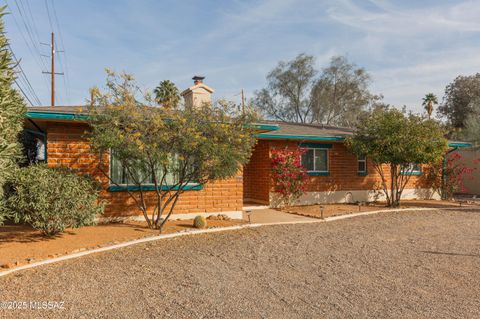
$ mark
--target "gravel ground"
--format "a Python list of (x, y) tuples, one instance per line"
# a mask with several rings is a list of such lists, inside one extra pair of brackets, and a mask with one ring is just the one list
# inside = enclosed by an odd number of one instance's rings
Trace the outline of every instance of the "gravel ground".
[(64, 301), (64, 310), (0, 310), (0, 317), (15, 318), (321, 318), (480, 318), (480, 211), (450, 211), (387, 213), (327, 223), (273, 226), (159, 241), (46, 266), (0, 278), (0, 301)]

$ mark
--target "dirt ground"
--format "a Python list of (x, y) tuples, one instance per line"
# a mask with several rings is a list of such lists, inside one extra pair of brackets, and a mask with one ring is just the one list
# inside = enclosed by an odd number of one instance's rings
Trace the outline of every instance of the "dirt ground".
[[(6, 225), (0, 226), (0, 270), (7, 268), (13, 268), (17, 266), (31, 262), (54, 257), (115, 244), (144, 237), (159, 235), (159, 230), (148, 229), (145, 222), (131, 222), (107, 224), (94, 226), (90, 226), (77, 229), (67, 229), (63, 234), (50, 238), (43, 237), (40, 232), (25, 225)], [(162, 233), (173, 233), (193, 229), (193, 220), (173, 220), (168, 221)], [(221, 227), (237, 225), (245, 222), (241, 220), (207, 220), (208, 227)]]
[[(385, 207), (386, 203), (382, 202), (376, 203), (365, 203), (360, 206), (356, 204), (330, 204), (318, 205), (298, 206), (294, 206), (282, 209), (283, 212), (285, 212), (308, 217), (321, 218), (322, 214), (321, 211), (323, 208), (323, 216), (324, 218), (361, 212), (376, 211), (390, 208)], [(427, 208), (442, 208), (469, 207), (480, 207), (478, 203), (462, 201), (426, 200), (402, 200), (400, 208), (414, 208), (418, 207)]]
[(31, 302), (55, 302), (64, 309), (26, 310), (0, 309), (0, 317), (11, 318), (295, 318), (480, 318), (480, 312), (480, 210), (440, 210), (442, 211), (390, 212), (325, 223), (272, 226), (229, 232), (183, 237), (142, 244), (32, 269), (0, 278), (0, 302), (27, 302), (26, 307), (31, 309)]

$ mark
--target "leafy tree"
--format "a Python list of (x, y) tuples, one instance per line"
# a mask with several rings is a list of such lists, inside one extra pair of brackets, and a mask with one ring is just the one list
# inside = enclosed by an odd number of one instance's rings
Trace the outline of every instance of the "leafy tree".
[(3, 184), (8, 176), (13, 170), (22, 153), (18, 137), (23, 128), (24, 117), (26, 110), (26, 106), (21, 95), (12, 86), (15, 80), (15, 65), (12, 59), (12, 54), (10, 50), (4, 27), (3, 18), (5, 14), (5, 7), (0, 8), (0, 200), (3, 192)]
[(446, 117), (450, 125), (454, 128), (464, 128), (466, 123), (465, 122), (466, 118), (472, 114), (475, 103), (480, 97), (480, 73), (469, 76), (459, 76), (451, 83), (446, 88), (442, 104), (439, 106), (438, 110), (440, 114)]
[(475, 143), (480, 144), (480, 97), (471, 102), (472, 107), (472, 111), (465, 119), (464, 123), (465, 127), (462, 129), (457, 129), (457, 131), (452, 134), (452, 137), (457, 138), (463, 140), (470, 141)]
[(289, 206), (305, 193), (307, 184), (307, 173), (301, 164), (301, 156), (304, 152), (304, 150), (299, 148), (280, 148), (271, 150), (272, 172), (272, 178), (275, 190), (280, 196), (280, 202), (284, 205)]
[(344, 56), (333, 56), (329, 66), (323, 69), (319, 79), (316, 81), (311, 94), (313, 109), (313, 118), (315, 122), (330, 125), (336, 125), (353, 127), (358, 120), (359, 115), (373, 102), (381, 97), (371, 95), (368, 89), (370, 81), (370, 77), (364, 68), (360, 68), (349, 62)]
[[(94, 103), (90, 110), (90, 123), (92, 130), (89, 138), (92, 145), (99, 153), (101, 159), (109, 152), (116, 164), (124, 175), (124, 183), (120, 183), (114, 174), (109, 174), (109, 168), (104, 161), (100, 161), (98, 168), (113, 185), (121, 185), (134, 186), (134, 190), (127, 187), (126, 191), (142, 213), (149, 227), (161, 229), (172, 213), (180, 196), (192, 185), (204, 185), (210, 182), (235, 176), (239, 169), (249, 160), (255, 140), (252, 123), (255, 118), (254, 113), (248, 110), (242, 113), (226, 106), (205, 104), (201, 107), (173, 109), (154, 107), (155, 102), (149, 94), (141, 97), (136, 95), (137, 87), (131, 76), (124, 74), (119, 76), (109, 70), (107, 78), (107, 92), (103, 93), (94, 88)], [(147, 200), (147, 196), (155, 198), (154, 202)], [(152, 190), (146, 190), (146, 183)]]
[(433, 105), (437, 105), (438, 103), (437, 97), (432, 93), (427, 93), (423, 99), (423, 103), (422, 104), (424, 107), (428, 115), (428, 118), (432, 118), (431, 117), (433, 110)]
[(312, 123), (312, 105), (310, 97), (311, 89), (314, 82), (314, 78), (317, 72), (314, 68), (315, 60), (313, 56), (301, 54), (291, 61), (281, 61), (267, 76), (268, 87), (256, 92), (253, 103), (261, 113), (270, 118), (287, 122)]
[(381, 98), (369, 93), (368, 88), (370, 77), (366, 71), (349, 62), (345, 57), (339, 56), (333, 57), (329, 66), (323, 69), (320, 76), (316, 78), (318, 72), (315, 68), (315, 60), (313, 56), (301, 54), (292, 60), (287, 62), (282, 61), (267, 75), (268, 87), (256, 92), (253, 103), (266, 117), (286, 122), (315, 123), (334, 125), (353, 126), (357, 119), (359, 114), (371, 104)]
[(366, 155), (373, 162), (375, 169), (381, 177), (382, 189), (386, 197), (387, 205), (394, 207), (399, 206), (402, 193), (412, 174), (414, 163), (431, 165), (441, 160), (447, 149), (447, 141), (444, 137), (444, 132), (436, 122), (431, 120), (425, 120), (418, 116), (412, 114), (408, 115), (396, 109), (373, 112), (360, 121), (353, 136), (347, 138), (347, 144), (356, 155)]
[(180, 98), (179, 91), (175, 84), (169, 80), (164, 80), (155, 88), (154, 92), (157, 103), (162, 106), (166, 108), (176, 108), (180, 102)]

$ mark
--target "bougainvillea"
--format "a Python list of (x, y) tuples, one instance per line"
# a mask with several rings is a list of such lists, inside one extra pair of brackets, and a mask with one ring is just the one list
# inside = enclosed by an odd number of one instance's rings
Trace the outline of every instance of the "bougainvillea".
[(284, 148), (274, 149), (271, 151), (272, 165), (272, 177), (275, 190), (280, 196), (281, 203), (286, 206), (289, 206), (296, 200), (306, 192), (307, 173), (301, 164), (301, 156), (306, 150), (298, 147), (296, 148)]
[(480, 158), (476, 158), (470, 163), (466, 163), (462, 156), (459, 152), (450, 152), (443, 161), (429, 167), (426, 173), (427, 182), (428, 186), (432, 188), (439, 193), (442, 199), (451, 199), (455, 193), (468, 193), (469, 191), (464, 182), (469, 179), (473, 179), (473, 172), (477, 170), (476, 166), (480, 163)]

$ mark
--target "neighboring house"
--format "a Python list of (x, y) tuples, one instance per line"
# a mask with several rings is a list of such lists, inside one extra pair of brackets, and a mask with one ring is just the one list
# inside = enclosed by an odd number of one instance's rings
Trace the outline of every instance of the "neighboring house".
[[(265, 121), (256, 125), (258, 132), (258, 142), (254, 149), (250, 162), (234, 177), (204, 185), (192, 185), (180, 198), (174, 212), (174, 218), (186, 218), (191, 216), (185, 214), (202, 214), (206, 215), (222, 213), (233, 218), (240, 218), (245, 205), (258, 204), (276, 206), (276, 198), (270, 178), (271, 167), (270, 152), (272, 148), (298, 146), (309, 148), (302, 159), (303, 164), (309, 171), (308, 193), (299, 200), (298, 204), (367, 201), (379, 198), (379, 177), (368, 158), (358, 158), (345, 148), (344, 137), (353, 133), (350, 129), (313, 125)], [(110, 217), (138, 215), (139, 211), (126, 192), (124, 187), (110, 185), (109, 180), (96, 169), (100, 159), (93, 151), (85, 137), (85, 133), (89, 128), (81, 107), (29, 107), (25, 123), (26, 131), (33, 136), (37, 147), (36, 159), (45, 161), (51, 166), (69, 166), (84, 174), (89, 174), (102, 183), (101, 198), (107, 200), (105, 215)], [(193, 106), (211, 100), (212, 89), (196, 78), (195, 85), (182, 92), (186, 105)], [(424, 198), (433, 195), (422, 185), (422, 167), (419, 165), (404, 193), (404, 198)], [(111, 176), (121, 179), (121, 174), (115, 170), (115, 164), (107, 157), (102, 159), (109, 168)], [(152, 190), (151, 196), (147, 196), (147, 200), (156, 200)]]

